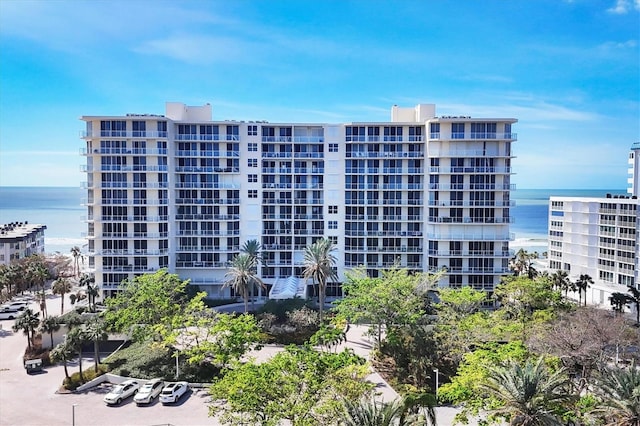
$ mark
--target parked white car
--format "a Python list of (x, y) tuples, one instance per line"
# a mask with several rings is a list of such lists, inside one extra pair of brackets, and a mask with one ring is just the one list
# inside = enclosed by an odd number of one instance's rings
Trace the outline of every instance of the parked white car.
[(7, 319), (12, 320), (18, 317), (22, 312), (15, 309), (3, 308), (4, 309), (0, 309), (0, 320), (4, 320)]
[(187, 392), (189, 388), (187, 382), (183, 381), (179, 382), (171, 383), (165, 386), (160, 394), (160, 402), (163, 404), (175, 403)]
[(134, 380), (127, 380), (120, 384), (115, 386), (108, 394), (106, 394), (103, 400), (107, 405), (120, 404), (124, 400), (130, 397), (135, 394), (138, 390), (140, 386), (138, 382)]
[(154, 398), (158, 397), (164, 386), (164, 381), (160, 379), (152, 379), (144, 384), (138, 391), (134, 397), (134, 402), (138, 405), (144, 404), (148, 404), (152, 402)]
[(29, 303), (24, 301), (12, 301), (4, 304), (0, 307), (0, 309), (12, 309), (21, 311), (26, 309), (28, 307)]

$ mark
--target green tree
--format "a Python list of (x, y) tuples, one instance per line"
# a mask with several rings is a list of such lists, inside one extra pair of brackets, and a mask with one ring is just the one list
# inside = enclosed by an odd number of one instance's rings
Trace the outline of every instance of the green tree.
[(320, 322), (322, 323), (327, 283), (332, 280), (338, 281), (338, 276), (335, 267), (337, 260), (333, 253), (335, 246), (328, 238), (323, 238), (315, 241), (312, 245), (305, 248), (303, 261), (304, 265), (304, 270), (303, 274), (305, 279), (311, 278), (313, 283), (318, 286)]
[(79, 275), (79, 262), (80, 260), (83, 256), (81, 252), (81, 249), (77, 246), (75, 246), (70, 249), (70, 251), (74, 260), (74, 267), (73, 272), (76, 277)]
[(348, 351), (338, 353), (318, 352), (309, 347), (298, 347), (290, 346), (269, 360), (260, 364), (250, 362), (238, 364), (210, 387), (210, 392), (213, 402), (209, 407), (209, 415), (219, 415), (218, 420), (223, 424), (237, 425), (246, 424), (277, 425), (287, 419), (292, 426), (335, 424), (343, 409), (340, 401), (344, 398), (350, 400), (357, 400), (370, 392), (372, 385), (364, 379), (368, 374), (368, 369), (363, 359)]
[(570, 280), (567, 271), (562, 270), (558, 270), (551, 275), (551, 282), (554, 288), (560, 292), (564, 291), (566, 298), (569, 291), (573, 288), (573, 284)]
[(107, 299), (107, 310), (105, 314), (105, 320), (110, 330), (130, 333), (135, 340), (144, 340), (149, 337), (153, 337), (157, 331), (156, 327), (160, 325), (169, 328), (174, 327), (174, 317), (182, 313), (189, 300), (186, 293), (186, 287), (189, 281), (182, 281), (176, 274), (170, 274), (165, 270), (160, 270), (153, 274), (146, 274), (138, 276), (132, 281), (125, 282), (116, 296)]
[(52, 362), (63, 362), (64, 370), (66, 379), (69, 380), (70, 378), (68, 370), (67, 362), (72, 359), (75, 354), (74, 348), (70, 345), (66, 339), (50, 351), (50, 357)]
[(524, 275), (532, 279), (537, 275), (537, 271), (533, 267), (531, 262), (539, 257), (537, 252), (530, 253), (522, 248), (516, 252), (516, 254), (512, 260), (511, 258), (510, 267), (514, 272), (514, 276), (520, 276)]
[(352, 322), (358, 322), (363, 321), (370, 324), (376, 338), (376, 345), (381, 347), (383, 331), (386, 330), (387, 335), (392, 334), (396, 328), (410, 326), (424, 317), (428, 304), (428, 300), (425, 294), (419, 289), (422, 282), (425, 278), (418, 274), (410, 274), (406, 269), (395, 268), (381, 271), (381, 277), (373, 278), (367, 277), (363, 270), (356, 270), (348, 272), (343, 287), (344, 298), (336, 302), (336, 312)]
[(31, 310), (32, 309), (27, 308), (17, 317), (14, 324), (12, 328), (14, 332), (22, 331), (25, 336), (27, 337), (28, 349), (31, 350), (35, 331), (40, 323), (39, 315)]
[(521, 341), (513, 341), (508, 343), (479, 343), (473, 352), (468, 352), (463, 355), (463, 359), (456, 372), (450, 379), (450, 381), (441, 385), (438, 390), (438, 400), (461, 406), (462, 410), (460, 414), (456, 416), (460, 421), (466, 422), (469, 416), (478, 416), (488, 408), (493, 406), (497, 403), (493, 398), (481, 389), (480, 384), (487, 380), (491, 377), (492, 373), (491, 367), (505, 363), (509, 360), (524, 362), (529, 356), (529, 352)]
[(89, 307), (92, 312), (95, 312), (96, 299), (100, 295), (99, 286), (95, 285), (95, 276), (92, 274), (82, 274), (79, 279), (79, 285), (86, 288), (86, 294), (89, 303)]
[(257, 276), (256, 267), (256, 259), (247, 253), (242, 253), (235, 256), (225, 276), (226, 280), (223, 286), (232, 288), (236, 294), (240, 294), (244, 301), (244, 312), (248, 314), (249, 308), (249, 297), (254, 285), (259, 285), (264, 287), (262, 280)]
[(537, 426), (562, 425), (561, 416), (567, 410), (562, 407), (571, 400), (572, 396), (568, 391), (568, 379), (562, 370), (550, 373), (541, 356), (537, 361), (527, 360), (524, 365), (511, 361), (503, 365), (494, 366), (489, 369), (491, 375), (479, 384), (482, 389), (499, 402), (499, 407), (489, 410), (494, 414), (504, 418), (509, 422), (510, 426)]
[(633, 285), (628, 285), (628, 291), (627, 300), (635, 306), (636, 316), (636, 323), (640, 326), (640, 290)]
[(107, 339), (108, 337), (106, 330), (106, 326), (103, 320), (99, 317), (95, 317), (85, 324), (83, 332), (84, 334), (84, 338), (88, 340), (93, 342), (94, 348), (94, 371), (98, 372), (98, 365), (100, 362), (99, 346), (99, 342)]
[[(421, 416), (417, 415), (418, 407), (414, 404), (421, 400), (413, 400), (406, 397), (385, 403), (376, 401), (370, 398), (363, 398), (358, 401), (344, 400), (344, 413), (340, 424), (346, 426), (399, 426), (436, 425), (435, 413), (432, 403), (428, 405), (426, 414)], [(426, 400), (422, 397), (422, 401)], [(415, 415), (412, 411), (416, 411)]]
[(56, 295), (60, 295), (61, 299), (61, 310), (60, 314), (62, 315), (64, 312), (64, 303), (65, 295), (71, 291), (72, 287), (71, 283), (67, 278), (63, 277), (59, 277), (53, 284), (52, 289), (52, 293)]
[(555, 291), (550, 288), (545, 280), (534, 280), (522, 277), (508, 277), (501, 282), (496, 288), (494, 294), (501, 306), (498, 314), (503, 316), (507, 320), (517, 320), (514, 326), (519, 325), (519, 331), (523, 340), (530, 329), (531, 322), (535, 320), (539, 320), (543, 321), (551, 318), (555, 310), (562, 307), (561, 298), (559, 292)]
[(618, 292), (613, 292), (609, 298), (611, 306), (613, 311), (619, 314), (623, 312), (629, 301), (629, 300), (626, 294)]
[(461, 362), (464, 354), (471, 351), (474, 346), (485, 341), (500, 340), (493, 333), (492, 328), (495, 324), (489, 315), (489, 311), (479, 310), (483, 302), (487, 300), (487, 293), (466, 286), (459, 289), (447, 288), (439, 289), (437, 296), (439, 300), (436, 306), (437, 318), (435, 326), (435, 338), (438, 343), (438, 352), (439, 368), (445, 371), (455, 371), (456, 366)]
[(575, 283), (575, 287), (576, 287), (579, 293), (579, 306), (582, 299), (582, 293), (584, 292), (585, 296), (584, 305), (587, 306), (587, 296), (586, 291), (594, 282), (591, 276), (587, 274), (581, 274), (578, 279)]
[(233, 362), (238, 360), (250, 350), (258, 347), (263, 336), (254, 316), (248, 314), (236, 315), (217, 313), (212, 313), (208, 310), (203, 309), (198, 311), (188, 311), (182, 316), (176, 316), (175, 321), (181, 324), (173, 328), (173, 332), (164, 339), (165, 344), (178, 346), (187, 357), (190, 363), (198, 363), (209, 362), (221, 367), (226, 367)]
[(600, 399), (600, 403), (594, 412), (604, 417), (604, 419), (607, 425), (625, 426), (640, 426), (640, 370), (633, 363), (629, 368), (607, 367), (601, 372), (595, 391)]
[(83, 351), (83, 346), (87, 343), (87, 339), (83, 327), (75, 327), (68, 332), (66, 336), (64, 344), (68, 345), (68, 349), (76, 353), (78, 357), (78, 362), (80, 379), (84, 384), (85, 380), (83, 373), (83, 365), (82, 363), (83, 359), (82, 355)]
[(55, 316), (50, 316), (43, 319), (40, 325), (40, 332), (44, 333), (49, 334), (51, 343), (50, 347), (52, 348), (54, 347), (53, 340), (53, 333), (60, 330), (61, 326), (59, 317)]
[[(253, 259), (254, 263), (254, 273), (256, 277), (258, 276), (257, 269), (258, 263), (266, 265), (264, 258), (261, 251), (262, 247), (260, 243), (255, 238), (250, 240), (246, 241), (240, 249), (241, 253), (247, 254)], [(260, 293), (257, 295), (261, 296), (261, 290), (266, 287), (264, 285), (261, 281), (254, 281), (255, 286), (252, 290), (256, 289)], [(254, 305), (254, 301), (252, 297), (252, 310), (255, 310)]]

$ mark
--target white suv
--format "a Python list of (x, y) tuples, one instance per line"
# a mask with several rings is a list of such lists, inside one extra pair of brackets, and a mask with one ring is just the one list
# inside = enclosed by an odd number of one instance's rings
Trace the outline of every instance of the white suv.
[(178, 401), (180, 397), (188, 391), (189, 387), (187, 382), (183, 381), (179, 382), (171, 383), (165, 386), (160, 394), (160, 402), (163, 404), (174, 403)]

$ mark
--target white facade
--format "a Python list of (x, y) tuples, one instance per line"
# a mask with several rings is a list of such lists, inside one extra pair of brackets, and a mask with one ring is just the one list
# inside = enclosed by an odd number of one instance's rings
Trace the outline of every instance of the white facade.
[[(132, 114), (117, 117), (83, 116), (87, 179), (85, 183), (90, 260), (98, 284), (106, 291), (116, 290), (122, 279), (164, 267), (208, 291), (210, 297), (229, 297), (229, 289), (221, 290), (227, 266), (245, 241), (256, 238), (262, 244), (265, 263), (258, 272), (268, 285), (302, 275), (303, 249), (322, 236), (334, 240), (340, 280), (348, 269), (364, 264), (369, 274), (376, 277), (381, 269), (396, 265), (418, 271), (447, 268), (448, 273), (441, 285), (468, 286), (491, 291), (508, 268), (511, 215), (511, 143), (517, 139), (510, 126), (518, 120), (507, 118), (435, 117), (435, 105), (422, 104), (412, 108), (392, 107), (392, 121), (333, 124), (213, 121), (211, 106), (194, 107), (168, 102), (166, 115)], [(328, 297), (341, 295), (338, 284), (328, 288)]]
[(0, 264), (8, 265), (13, 261), (21, 259), (36, 254), (44, 254), (44, 235), (45, 225), (35, 224), (28, 224), (28, 222), (15, 222), (6, 224), (0, 226)]
[(628, 171), (629, 175), (628, 180), (628, 193), (632, 196), (640, 197), (640, 142), (637, 142), (632, 145), (629, 155), (628, 164), (629, 162), (629, 167)]
[(549, 266), (551, 270), (566, 270), (573, 282), (582, 274), (587, 274), (593, 278), (595, 282), (587, 291), (587, 303), (597, 305), (609, 305), (609, 297), (613, 292), (627, 293), (627, 286), (639, 284), (638, 265), (640, 245), (638, 241), (638, 227), (640, 223), (640, 210), (638, 206), (638, 200), (631, 197), (610, 195), (604, 198), (550, 197), (549, 231)]

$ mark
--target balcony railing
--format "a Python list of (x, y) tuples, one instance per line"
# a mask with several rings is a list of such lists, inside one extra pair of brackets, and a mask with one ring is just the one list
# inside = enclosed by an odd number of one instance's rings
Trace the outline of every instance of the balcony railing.
[(430, 139), (435, 140), (487, 140), (491, 139), (506, 140), (512, 141), (517, 140), (517, 133), (509, 132), (502, 133), (500, 132), (455, 132), (451, 133), (439, 132), (430, 132)]
[(106, 137), (129, 138), (167, 138), (167, 131), (134, 131), (112, 130), (95, 130), (91, 132), (85, 131), (81, 131), (81, 138), (102, 138)]

